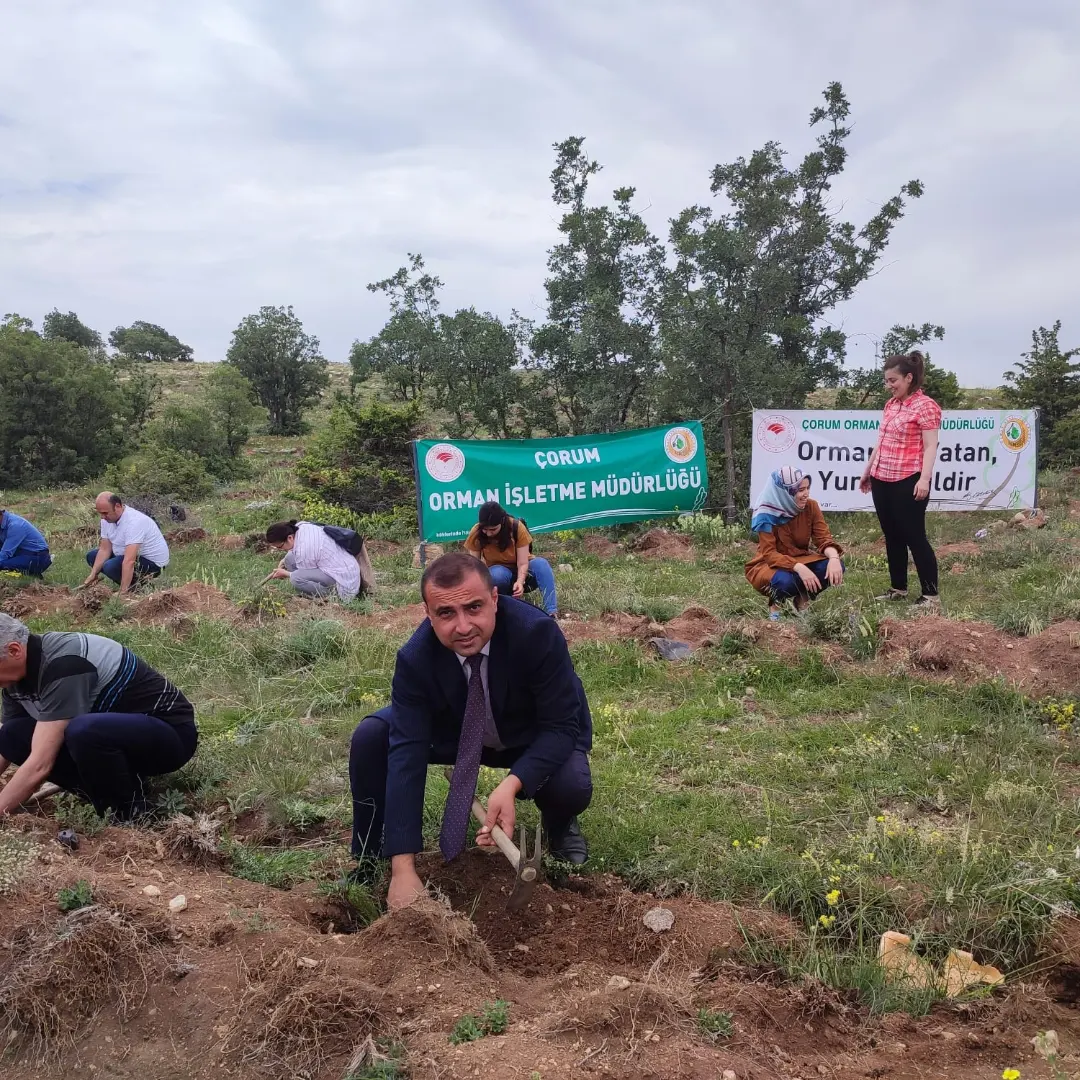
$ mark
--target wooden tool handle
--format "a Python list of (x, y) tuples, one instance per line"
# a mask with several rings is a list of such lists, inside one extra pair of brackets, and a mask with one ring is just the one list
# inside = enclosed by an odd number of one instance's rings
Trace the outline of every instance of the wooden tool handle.
[[(493, 825), (490, 831), (491, 836), (495, 843), (516, 870), (519, 866), (521, 856), (518, 848), (498, 825)], [(472, 812), (478, 823), (483, 824), (486, 818), (486, 811), (478, 799), (474, 799), (472, 803)]]

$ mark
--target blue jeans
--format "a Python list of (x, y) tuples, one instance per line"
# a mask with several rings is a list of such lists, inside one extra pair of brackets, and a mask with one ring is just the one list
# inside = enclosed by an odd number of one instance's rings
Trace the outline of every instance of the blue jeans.
[[(140, 555), (136, 560), (133, 578), (133, 586), (143, 578), (160, 576), (161, 568)], [(114, 555), (102, 564), (101, 573), (117, 584), (121, 583), (123, 559), (122, 555)], [(98, 553), (98, 549), (86, 552), (86, 561), (92, 569)]]
[[(801, 596), (807, 595), (807, 590), (795, 571), (777, 570), (772, 576), (770, 590), (773, 602), (778, 603)], [(821, 559), (807, 565), (822, 584), (822, 592), (829, 587), (826, 575), (828, 559)]]
[(46, 551), (42, 552), (30, 552), (16, 551), (13, 555), (0, 560), (0, 571), (16, 571), (31, 576), (40, 576), (48, 569), (52, 562), (50, 553)]
[[(543, 558), (535, 557), (530, 560), (529, 569), (525, 582), (525, 592), (537, 590), (541, 592), (543, 607), (548, 614), (553, 615), (557, 613), (557, 604), (554, 573), (549, 563)], [(517, 576), (517, 570), (501, 565), (489, 567), (492, 580), (500, 594), (508, 595), (512, 593), (513, 584)]]

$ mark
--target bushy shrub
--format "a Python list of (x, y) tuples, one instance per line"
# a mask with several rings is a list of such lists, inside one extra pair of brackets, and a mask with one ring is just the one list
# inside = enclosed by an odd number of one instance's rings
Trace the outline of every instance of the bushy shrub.
[(46, 340), (34, 331), (29, 321), (10, 315), (0, 327), (0, 476), (5, 487), (26, 487), (85, 481), (99, 474), (108, 463), (115, 461), (137, 440), (141, 421), (135, 395), (129, 393), (113, 364), (95, 359), (86, 349), (61, 338)]
[(422, 422), (420, 408), (415, 402), (403, 407), (389, 406), (376, 401), (365, 407), (347, 399), (339, 399), (333, 407), (327, 428), (310, 441), (297, 466), (297, 472), (303, 486), (324, 500), (360, 515), (385, 513), (416, 503), (410, 442), (419, 435)]
[(107, 468), (105, 472), (105, 482), (112, 490), (163, 493), (172, 494), (184, 499), (194, 499), (206, 496), (213, 490), (213, 481), (202, 458), (191, 452), (164, 447), (148, 446), (118, 463)]
[(308, 494), (303, 497), (303, 519), (353, 529), (363, 537), (405, 543), (415, 539), (418, 533), (418, 523), (415, 504), (403, 505), (382, 513), (358, 514), (343, 507), (328, 502), (316, 495)]

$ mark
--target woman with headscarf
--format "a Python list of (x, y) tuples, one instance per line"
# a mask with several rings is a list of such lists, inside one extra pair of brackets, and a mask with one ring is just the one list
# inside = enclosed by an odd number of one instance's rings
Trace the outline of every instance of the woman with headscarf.
[(814, 595), (831, 585), (838, 586), (843, 582), (844, 568), (840, 558), (843, 550), (834, 540), (818, 503), (809, 496), (811, 480), (798, 469), (786, 466), (773, 472), (755, 503), (751, 526), (758, 535), (758, 551), (745, 567), (748, 582), (769, 599), (770, 620), (779, 619), (781, 607), (785, 601), (792, 600), (797, 610), (802, 610)]
[(554, 573), (549, 563), (545, 559), (531, 555), (532, 538), (523, 520), (514, 518), (497, 502), (486, 502), (480, 508), (477, 522), (464, 542), (465, 550), (486, 564), (499, 593), (521, 598), (526, 591), (539, 590), (544, 610), (554, 617), (558, 611)]

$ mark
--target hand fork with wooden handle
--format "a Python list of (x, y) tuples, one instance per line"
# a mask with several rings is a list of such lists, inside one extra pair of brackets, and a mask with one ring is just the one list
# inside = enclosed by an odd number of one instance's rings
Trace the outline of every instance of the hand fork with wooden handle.
[[(516, 873), (515, 883), (507, 905), (509, 911), (518, 911), (527, 906), (537, 883), (542, 877), (541, 853), (542, 825), (537, 824), (534, 849), (531, 858), (527, 858), (526, 833), (524, 825), (520, 829), (520, 846), (516, 846), (507, 834), (497, 825), (491, 827), (490, 834), (496, 845), (508, 860)], [(474, 797), (471, 808), (474, 818), (482, 825), (486, 818), (486, 811), (479, 799)], [(446, 767), (444, 772), (448, 781), (452, 780), (453, 767)]]

